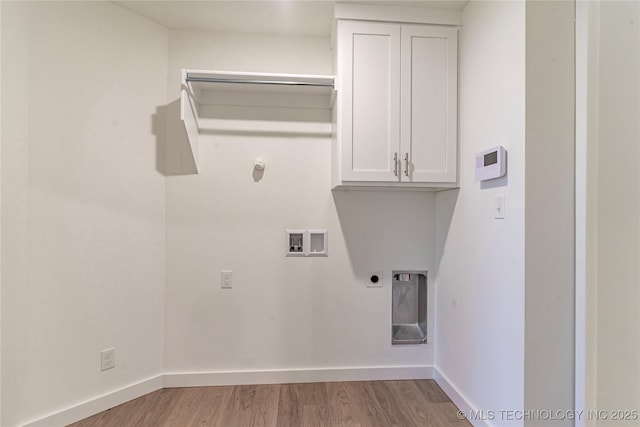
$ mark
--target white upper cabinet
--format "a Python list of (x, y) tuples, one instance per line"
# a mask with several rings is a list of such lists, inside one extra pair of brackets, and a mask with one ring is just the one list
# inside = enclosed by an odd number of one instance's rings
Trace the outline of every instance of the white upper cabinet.
[(457, 180), (457, 29), (452, 27), (370, 22), (339, 21), (337, 28), (337, 77), (338, 101), (336, 105), (334, 155), (334, 186), (369, 186), (435, 188), (456, 187)]
[(342, 179), (346, 181), (394, 181), (398, 179), (398, 169), (400, 125), (400, 29), (399, 25), (355, 22), (340, 22), (339, 42), (344, 53), (340, 71), (340, 84), (342, 112), (341, 117), (343, 127), (340, 135), (342, 151)]
[(408, 152), (410, 161), (408, 178), (409, 182), (434, 183), (456, 183), (457, 147), (457, 29), (453, 28), (412, 25), (403, 25), (401, 37), (401, 148), (404, 157)]

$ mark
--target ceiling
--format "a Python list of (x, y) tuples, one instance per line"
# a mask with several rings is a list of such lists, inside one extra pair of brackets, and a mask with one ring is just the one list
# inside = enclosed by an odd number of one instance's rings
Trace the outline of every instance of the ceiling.
[[(334, 1), (297, 0), (259, 1), (236, 0), (232, 1), (213, 0), (207, 1), (174, 0), (170, 1), (131, 1), (122, 0), (113, 2), (127, 9), (173, 30), (214, 31), (271, 34), (287, 34), (317, 36), (326, 36), (330, 34), (332, 25)], [(350, 1), (350, 3), (455, 9), (460, 10), (469, 2), (465, 0), (441, 0), (405, 1)]]

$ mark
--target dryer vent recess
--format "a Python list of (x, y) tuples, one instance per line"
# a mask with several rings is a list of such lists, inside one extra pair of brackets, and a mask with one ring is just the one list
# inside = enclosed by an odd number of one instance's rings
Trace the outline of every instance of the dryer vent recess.
[(392, 271), (392, 345), (403, 344), (423, 344), (427, 342), (427, 271)]

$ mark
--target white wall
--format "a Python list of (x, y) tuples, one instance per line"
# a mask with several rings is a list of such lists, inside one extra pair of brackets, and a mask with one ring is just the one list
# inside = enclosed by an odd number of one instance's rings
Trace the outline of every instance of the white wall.
[[(165, 241), (164, 234), (165, 179), (156, 169), (156, 141), (153, 135), (152, 114), (166, 99), (167, 31), (109, 2), (2, 3), (2, 266), (2, 426), (14, 426), (161, 373), (163, 358), (164, 272)], [(112, 346), (116, 347), (116, 369), (100, 373), (99, 351)]]
[[(207, 372), (230, 371), (381, 367), (379, 373), (390, 367), (432, 365), (433, 345), (391, 347), (391, 300), (390, 277), (391, 269), (434, 269), (435, 195), (426, 193), (362, 191), (330, 192), (330, 134), (290, 133), (291, 121), (298, 121), (297, 127), (316, 129), (318, 122), (330, 122), (329, 111), (300, 111), (240, 108), (232, 110), (211, 109), (211, 114), (226, 115), (227, 124), (242, 119), (233, 132), (219, 133), (205, 120), (200, 143), (200, 175), (167, 177), (167, 290), (165, 371), (170, 372)], [(180, 68), (330, 74), (333, 59), (328, 38), (174, 32), (170, 33), (169, 102), (177, 98)], [(285, 258), (285, 233), (286, 228), (325, 228), (329, 230), (329, 258)], [(267, 115), (280, 124), (282, 131), (266, 134), (252, 131), (251, 119), (263, 120)], [(257, 182), (252, 178), (253, 162), (259, 156), (267, 162), (263, 179)], [(220, 270), (233, 270), (234, 289), (220, 290)], [(370, 272), (383, 271), (385, 275), (383, 288), (366, 288)]]
[[(463, 12), (463, 27), (461, 31), (460, 126), (460, 190), (437, 193), (437, 241), (440, 248), (436, 286), (436, 367), (473, 407), (487, 411), (524, 409), (524, 196), (525, 42), (524, 37), (525, 7), (523, 2), (470, 2)], [(508, 153), (507, 176), (489, 184), (474, 182), (474, 156), (476, 152), (498, 144), (504, 146)], [(506, 219), (494, 219), (494, 196), (504, 194), (506, 201)], [(497, 415), (493, 425), (508, 424)]]
[[(437, 195), (437, 218), (438, 241), (443, 248), (440, 256), (437, 286), (437, 325), (436, 366), (473, 408), (496, 412), (475, 424), (507, 425), (545, 425), (545, 420), (515, 416), (511, 418), (500, 410), (571, 410), (574, 404), (574, 103), (574, 4), (570, 2), (528, 2), (524, 3), (472, 2), (463, 10), (461, 100), (461, 188), (458, 193), (446, 192)], [(504, 145), (508, 152), (508, 177), (481, 185), (473, 181), (473, 154), (495, 144)], [(496, 194), (506, 195), (506, 219), (493, 219), (493, 201)], [(565, 425), (556, 419), (548, 424)]]
[[(596, 110), (597, 134), (589, 136), (597, 141), (589, 153), (598, 160), (587, 172), (596, 180), (596, 184), (587, 188), (588, 196), (597, 203), (587, 212), (588, 220), (595, 221), (597, 251), (589, 261), (596, 264), (597, 312), (590, 314), (595, 317), (596, 329), (587, 332), (597, 336), (596, 375), (596, 409), (640, 409), (640, 312), (637, 307), (640, 302), (640, 177), (640, 123), (640, 5), (636, 2), (601, 2), (599, 10), (599, 66), (596, 72), (598, 94), (590, 93), (590, 100)], [(637, 425), (637, 420), (618, 424), (608, 419), (596, 425)]]
[[(568, 410), (574, 407), (574, 265), (575, 225), (574, 196), (574, 152), (575, 59), (574, 3), (569, 1), (539, 2), (526, 3), (526, 126), (525, 289), (525, 408), (535, 410)], [(574, 425), (572, 420), (548, 420), (532, 419), (524, 424), (533, 426), (550, 425)]]

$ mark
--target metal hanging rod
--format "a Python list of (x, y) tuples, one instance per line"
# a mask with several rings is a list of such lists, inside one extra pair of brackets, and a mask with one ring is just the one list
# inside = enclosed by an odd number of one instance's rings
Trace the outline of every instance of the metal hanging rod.
[(334, 83), (320, 83), (299, 81), (281, 81), (259, 80), (251, 80), (229, 79), (206, 77), (197, 77), (187, 76), (185, 80), (188, 82), (219, 83), (248, 84), (282, 85), (293, 86), (327, 87), (334, 88)]

